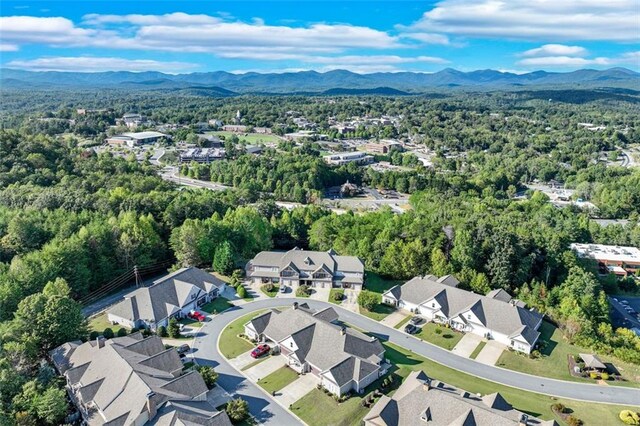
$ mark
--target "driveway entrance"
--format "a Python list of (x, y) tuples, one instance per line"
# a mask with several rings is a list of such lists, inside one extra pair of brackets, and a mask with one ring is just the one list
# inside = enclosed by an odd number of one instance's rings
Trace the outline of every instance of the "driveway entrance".
[(484, 347), (480, 352), (476, 358), (476, 361), (489, 365), (495, 365), (502, 353), (506, 346), (494, 340), (490, 340)]
[(452, 352), (460, 356), (467, 358), (471, 357), (470, 356), (482, 340), (482, 337), (472, 333), (466, 333), (456, 345), (452, 350)]

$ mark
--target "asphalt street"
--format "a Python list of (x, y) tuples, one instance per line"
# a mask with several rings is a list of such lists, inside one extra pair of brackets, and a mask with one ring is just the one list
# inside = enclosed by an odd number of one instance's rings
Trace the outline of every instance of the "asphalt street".
[(524, 390), (565, 398), (594, 402), (636, 406), (640, 405), (640, 389), (612, 386), (608, 387), (564, 381), (534, 376), (480, 363), (473, 360), (455, 355), (448, 351), (372, 320), (356, 313), (345, 310), (333, 304), (306, 299), (279, 298), (261, 300), (233, 308), (215, 317), (204, 325), (195, 340), (193, 356), (199, 364), (213, 366), (220, 375), (219, 383), (228, 393), (240, 395), (249, 402), (252, 413), (260, 422), (283, 425), (300, 424), (298, 420), (276, 403), (258, 387), (246, 379), (226, 361), (218, 351), (217, 342), (220, 334), (227, 324), (238, 318), (251, 312), (263, 309), (290, 305), (295, 301), (307, 303), (313, 308), (333, 307), (338, 313), (342, 321), (375, 334), (381, 339), (389, 341), (446, 366), (474, 376), (505, 385)]

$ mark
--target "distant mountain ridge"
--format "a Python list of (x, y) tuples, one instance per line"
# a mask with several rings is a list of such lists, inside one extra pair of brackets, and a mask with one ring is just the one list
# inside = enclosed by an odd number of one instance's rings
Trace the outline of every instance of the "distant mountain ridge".
[(610, 87), (640, 89), (640, 73), (624, 68), (613, 68), (605, 70), (583, 69), (567, 73), (540, 71), (518, 74), (487, 69), (468, 72), (448, 68), (434, 73), (422, 73), (408, 72), (359, 74), (344, 70), (338, 70), (321, 73), (314, 71), (306, 71), (287, 73), (256, 73), (234, 74), (223, 71), (183, 74), (167, 74), (159, 72), (138, 72), (116, 71), (89, 73), (69, 72), (38, 72), (9, 69), (0, 69), (0, 87), (26, 89), (50, 89), (99, 88), (153, 90), (163, 89), (188, 90), (192, 91), (202, 88), (214, 95), (217, 91), (221, 97), (244, 93), (291, 93), (346, 94), (383, 94), (394, 95), (418, 93), (430, 89), (459, 87), (481, 89), (515, 89), (523, 87), (540, 86), (550, 87), (565, 86), (585, 88)]

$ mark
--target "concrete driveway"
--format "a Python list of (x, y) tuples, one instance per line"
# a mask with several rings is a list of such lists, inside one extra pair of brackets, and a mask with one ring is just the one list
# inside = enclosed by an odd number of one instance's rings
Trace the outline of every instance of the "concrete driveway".
[(452, 352), (460, 356), (468, 358), (473, 352), (480, 343), (482, 341), (482, 337), (472, 333), (466, 333), (456, 345), (452, 350)]
[(288, 385), (284, 388), (276, 392), (275, 398), (282, 406), (287, 407), (294, 403), (313, 390), (319, 382), (319, 379), (311, 374), (307, 374), (303, 375), (300, 375), (298, 379)]
[(344, 294), (345, 298), (340, 306), (344, 309), (357, 313), (359, 313), (359, 307), (357, 301), (359, 291), (351, 289), (345, 289)]
[(325, 301), (325, 302), (329, 300), (329, 296), (331, 288), (332, 287), (327, 287), (323, 288), (319, 287), (314, 287), (316, 288), (312, 288), (312, 293), (309, 298), (315, 300)]
[(246, 377), (255, 382), (265, 377), (274, 372), (285, 365), (285, 361), (284, 357), (277, 355), (279, 356), (273, 356), (266, 360), (244, 371), (243, 372)]
[(493, 366), (497, 362), (506, 346), (494, 340), (489, 340), (482, 350), (480, 352), (476, 358), (476, 362), (477, 361), (484, 364)]
[(233, 366), (239, 370), (241, 370), (246, 366), (250, 364), (255, 361), (257, 360), (253, 358), (250, 356), (252, 349), (234, 358), (229, 360), (229, 363)]
[(408, 316), (407, 312), (404, 312), (400, 310), (397, 310), (392, 313), (383, 319), (382, 319), (381, 323), (386, 325), (390, 327), (394, 327)]

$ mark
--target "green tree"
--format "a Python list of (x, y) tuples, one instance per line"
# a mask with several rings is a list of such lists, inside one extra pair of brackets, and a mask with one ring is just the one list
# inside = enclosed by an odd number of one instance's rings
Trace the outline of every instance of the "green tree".
[(380, 294), (376, 293), (366, 290), (362, 290), (359, 294), (357, 300), (359, 306), (369, 311), (373, 310), (375, 306), (381, 302), (381, 298)]
[(219, 375), (215, 371), (213, 367), (209, 366), (197, 366), (197, 370), (201, 375), (204, 381), (208, 388), (208, 389), (212, 389), (214, 387)]
[(234, 261), (234, 257), (233, 250), (231, 244), (227, 241), (223, 241), (218, 247), (215, 251), (215, 254), (213, 260), (213, 269), (218, 272), (224, 275), (228, 275), (231, 274), (235, 266)]
[(238, 286), (236, 289), (236, 290), (238, 297), (243, 299), (247, 297), (246, 290), (243, 285), (238, 285)]
[(159, 326), (157, 330), (157, 333), (159, 337), (164, 337), (162, 338), (168, 337), (168, 332), (166, 327), (164, 326)]
[(450, 274), (453, 272), (451, 267), (442, 249), (435, 247), (431, 253), (431, 271), (434, 275), (438, 276), (442, 276)]
[(176, 339), (180, 337), (180, 331), (179, 324), (176, 318), (172, 318), (169, 320), (168, 329), (167, 327), (168, 336), (173, 339)]
[(41, 395), (35, 400), (35, 410), (39, 418), (46, 424), (53, 425), (57, 425), (61, 424), (68, 410), (67, 398), (66, 393), (63, 389), (58, 389), (54, 387), (50, 387)]
[(233, 423), (237, 423), (241, 422), (247, 418), (249, 414), (249, 406), (247, 402), (241, 398), (237, 398), (229, 401), (226, 406), (225, 410), (230, 419)]

